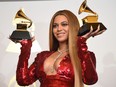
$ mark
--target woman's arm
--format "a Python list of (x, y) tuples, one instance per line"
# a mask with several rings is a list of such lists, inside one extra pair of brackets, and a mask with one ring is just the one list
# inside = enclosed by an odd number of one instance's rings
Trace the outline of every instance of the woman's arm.
[(78, 37), (78, 48), (79, 46), (78, 54), (81, 61), (82, 70), (82, 74), (83, 82), (88, 85), (90, 85), (96, 83), (98, 79), (98, 76), (96, 70), (96, 60), (95, 56), (93, 52), (88, 51), (88, 48), (86, 44), (86, 38), (80, 37)]
[(21, 53), (20, 54), (18, 63), (16, 73), (16, 79), (18, 84), (22, 86), (30, 85), (31, 84), (35, 81), (36, 81), (35, 72), (35, 65), (36, 67), (35, 61), (28, 69), (28, 58), (29, 60), (31, 50), (32, 42), (31, 40), (23, 40), (22, 42), (21, 40), (21, 45), (22, 45), (21, 49)]

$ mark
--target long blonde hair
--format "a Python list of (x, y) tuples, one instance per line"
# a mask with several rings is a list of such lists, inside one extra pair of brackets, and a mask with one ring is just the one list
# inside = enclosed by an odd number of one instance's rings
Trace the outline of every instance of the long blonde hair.
[(69, 45), (68, 43), (69, 49), (69, 54), (71, 58), (71, 60), (74, 70), (75, 80), (74, 87), (83, 87), (82, 77), (81, 66), (80, 61), (78, 55), (78, 45), (77, 47), (78, 39), (77, 41), (78, 37), (77, 34), (79, 27), (80, 27), (79, 22), (77, 18), (71, 11), (67, 10), (61, 10), (57, 12), (53, 15), (53, 16), (50, 23), (49, 36), (49, 43), (50, 51), (55, 51), (57, 50), (59, 45), (57, 40), (56, 39), (53, 34), (53, 24), (54, 20), (57, 15), (63, 15), (68, 19), (69, 27), (69, 36), (68, 41)]

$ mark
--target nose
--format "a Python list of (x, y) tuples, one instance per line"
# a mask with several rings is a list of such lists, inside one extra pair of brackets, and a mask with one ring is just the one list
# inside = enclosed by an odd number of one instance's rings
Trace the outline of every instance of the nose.
[(62, 26), (59, 24), (57, 28), (58, 31), (61, 31), (62, 30)]

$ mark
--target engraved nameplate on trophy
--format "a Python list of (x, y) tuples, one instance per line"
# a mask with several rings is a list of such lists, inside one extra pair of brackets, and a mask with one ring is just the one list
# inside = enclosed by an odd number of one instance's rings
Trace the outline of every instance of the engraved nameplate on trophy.
[(93, 27), (93, 31), (95, 31), (98, 27), (99, 24), (100, 26), (100, 30), (106, 30), (106, 27), (100, 22), (98, 22), (98, 17), (97, 13), (96, 13), (89, 8), (86, 3), (88, 2), (85, 0), (81, 5), (79, 9), (78, 14), (81, 14), (83, 12), (91, 13), (91, 15), (89, 15), (82, 19), (83, 24), (80, 28), (78, 34), (78, 36), (81, 36), (89, 32), (90, 30), (91, 25)]

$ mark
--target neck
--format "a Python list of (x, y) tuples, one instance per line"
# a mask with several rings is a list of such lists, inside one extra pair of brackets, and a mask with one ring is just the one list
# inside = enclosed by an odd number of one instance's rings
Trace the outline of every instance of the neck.
[(68, 49), (68, 44), (64, 43), (59, 43), (59, 48), (57, 48), (61, 51)]
[(58, 52), (61, 54), (67, 51), (68, 51), (68, 47), (67, 49), (60, 50), (58, 47)]

